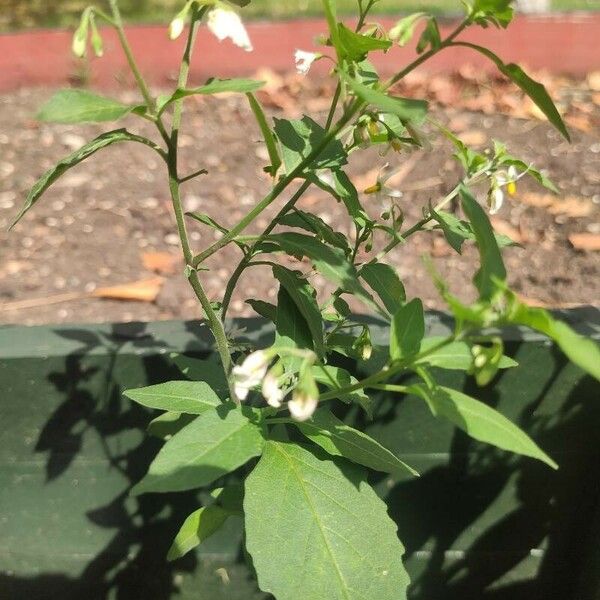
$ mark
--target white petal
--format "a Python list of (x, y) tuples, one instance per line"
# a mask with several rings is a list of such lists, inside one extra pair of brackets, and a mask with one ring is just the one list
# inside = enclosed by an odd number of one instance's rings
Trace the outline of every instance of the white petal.
[(262, 393), (270, 406), (277, 408), (281, 407), (282, 402), (284, 395), (283, 391), (279, 386), (277, 377), (268, 373), (263, 381), (262, 389)]
[(511, 165), (508, 170), (508, 177), (511, 182), (518, 180), (519, 176), (519, 174), (515, 166)]
[(207, 24), (211, 32), (221, 41), (227, 38), (231, 39), (233, 43), (247, 51), (252, 51), (253, 47), (250, 40), (246, 29), (240, 17), (235, 11), (217, 7), (211, 10), (208, 16)]
[(250, 375), (257, 376), (260, 374), (260, 381), (264, 377), (270, 360), (269, 356), (266, 352), (259, 350), (248, 355), (241, 365), (241, 368)]
[(294, 394), (293, 399), (288, 404), (288, 408), (293, 418), (298, 421), (305, 421), (311, 418), (317, 407), (318, 403), (318, 399), (301, 393)]
[(182, 17), (177, 17), (170, 23), (169, 30), (169, 39), (173, 40), (177, 39), (182, 33), (184, 29), (185, 25), (185, 21)]
[(295, 53), (295, 58), (296, 68), (299, 73), (305, 76), (309, 71), (314, 61), (318, 58), (318, 54), (297, 49)]
[(489, 196), (489, 212), (492, 216), (498, 213), (502, 206), (504, 201), (504, 194), (501, 189), (497, 188), (492, 190)]

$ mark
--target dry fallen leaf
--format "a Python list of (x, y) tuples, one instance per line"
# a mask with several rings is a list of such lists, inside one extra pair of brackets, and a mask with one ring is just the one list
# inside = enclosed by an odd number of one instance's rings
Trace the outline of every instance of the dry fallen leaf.
[(175, 273), (177, 270), (177, 266), (180, 261), (180, 256), (165, 252), (147, 252), (142, 254), (142, 262), (145, 269), (160, 274), (166, 275)]
[(506, 221), (496, 217), (491, 217), (491, 222), (495, 231), (500, 234), (509, 237), (514, 242), (518, 244), (526, 243), (530, 238), (532, 234), (521, 228), (516, 228)]
[(469, 130), (461, 133), (460, 138), (467, 146), (480, 146), (486, 143), (488, 137), (484, 131), (480, 130)]
[(538, 208), (545, 208), (551, 215), (564, 215), (573, 218), (579, 218), (589, 216), (593, 209), (592, 203), (587, 199), (575, 196), (567, 196), (562, 198), (552, 194), (545, 194), (533, 193), (520, 194), (514, 198), (525, 204)]
[(127, 301), (136, 301), (152, 303), (156, 300), (161, 290), (165, 280), (160, 276), (155, 278), (138, 281), (127, 284), (111, 287), (99, 288), (91, 294), (92, 296), (107, 299), (111, 299)]
[(575, 129), (588, 133), (593, 129), (592, 121), (588, 115), (580, 114), (574, 115), (569, 115), (565, 117), (565, 121), (568, 126)]
[(596, 91), (600, 91), (600, 71), (595, 71), (588, 74), (587, 79), (587, 83), (591, 90)]
[(600, 234), (588, 233), (576, 233), (569, 235), (568, 239), (575, 249), (586, 251), (600, 251)]

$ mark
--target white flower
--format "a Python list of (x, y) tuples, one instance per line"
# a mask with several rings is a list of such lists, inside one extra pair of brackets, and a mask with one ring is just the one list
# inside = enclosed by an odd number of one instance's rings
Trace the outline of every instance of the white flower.
[(277, 376), (270, 372), (264, 378), (262, 386), (262, 393), (268, 404), (275, 408), (280, 408), (284, 397), (284, 391), (280, 388)]
[(232, 372), (234, 387), (234, 391), (238, 399), (242, 401), (246, 399), (250, 390), (261, 383), (265, 377), (270, 360), (269, 354), (263, 351), (257, 351), (248, 356), (241, 365), (237, 365), (233, 368)]
[(510, 196), (516, 195), (516, 182), (521, 176), (515, 167), (511, 165), (507, 171), (498, 171), (492, 178), (492, 184), (488, 194), (488, 203), (489, 213), (493, 215), (497, 214), (500, 210), (504, 202), (504, 192), (502, 188), (505, 186)]
[(320, 56), (319, 54), (305, 51), (298, 49), (295, 53), (295, 61), (297, 72), (303, 75), (307, 75), (312, 65)]
[(226, 8), (216, 7), (209, 12), (208, 17), (208, 27), (213, 34), (221, 41), (227, 38), (231, 39), (233, 43), (247, 51), (252, 51), (253, 47), (248, 35), (247, 31), (239, 15), (234, 11)]
[(169, 39), (173, 40), (177, 39), (182, 33), (184, 29), (185, 25), (185, 19), (179, 16), (171, 21), (169, 28)]
[(296, 389), (293, 394), (292, 399), (288, 404), (288, 408), (292, 417), (298, 421), (305, 421), (311, 418), (317, 407), (318, 403), (318, 398), (316, 395), (308, 393), (307, 391), (300, 389)]
[(365, 194), (373, 194), (379, 199), (386, 197), (393, 198), (401, 198), (403, 194), (399, 190), (391, 188), (385, 184), (398, 173), (401, 167), (391, 170), (389, 168), (389, 163), (386, 163), (380, 171), (375, 184), (363, 190)]

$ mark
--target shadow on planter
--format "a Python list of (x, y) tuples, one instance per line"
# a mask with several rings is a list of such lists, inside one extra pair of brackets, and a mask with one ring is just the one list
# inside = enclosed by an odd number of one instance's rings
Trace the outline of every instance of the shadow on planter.
[[(198, 323), (158, 323), (87, 327), (0, 329), (0, 377), (5, 394), (0, 402), (0, 418), (4, 424), (0, 470), (0, 598), (129, 599), (203, 598), (207, 600), (263, 599), (242, 559), (242, 521), (230, 519), (226, 528), (197, 551), (171, 565), (164, 560), (170, 543), (185, 517), (199, 506), (198, 493), (129, 497), (129, 490), (143, 475), (161, 443), (144, 435), (151, 414), (121, 396), (121, 390), (183, 377), (169, 354), (183, 351), (197, 359), (210, 356), (209, 332)], [(441, 382), (484, 400), (524, 427), (562, 466), (557, 473), (538, 463), (484, 446), (431, 417), (425, 404), (415, 398), (380, 393), (373, 423), (352, 407), (341, 414), (360, 426), (421, 472), (421, 478), (400, 480), (374, 475), (372, 481), (387, 503), (407, 549), (406, 562), (413, 581), (411, 600), (506, 600), (564, 598), (597, 599), (600, 592), (592, 552), (597, 538), (600, 467), (598, 384), (566, 361), (559, 352), (540, 337), (508, 332), (507, 351), (521, 363), (521, 368), (501, 373), (491, 387), (481, 390), (459, 372), (439, 372)], [(269, 343), (271, 330), (260, 320), (238, 322), (247, 330), (241, 339), (257, 347)], [(595, 311), (567, 315), (587, 333), (596, 333), (600, 321)], [(448, 328), (446, 319), (431, 314), (428, 329), (436, 336)], [(387, 331), (379, 326), (373, 335), (384, 341)]]

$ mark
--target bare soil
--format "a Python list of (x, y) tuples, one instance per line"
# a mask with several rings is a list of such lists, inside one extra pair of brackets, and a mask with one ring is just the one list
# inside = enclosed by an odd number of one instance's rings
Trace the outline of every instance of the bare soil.
[[(144, 254), (158, 252), (178, 256), (178, 241), (165, 182), (164, 167), (159, 158), (142, 145), (130, 144), (111, 147), (66, 174), (11, 233), (5, 231), (35, 180), (56, 161), (108, 127), (37, 124), (33, 119), (36, 109), (52, 92), (36, 90), (3, 95), (0, 106), (0, 323), (27, 324), (200, 318), (201, 314), (183, 278), (181, 263), (161, 274), (166, 278), (155, 302), (131, 302), (85, 297), (99, 288), (129, 283), (157, 276), (143, 265)], [(573, 247), (573, 234), (587, 234), (592, 241), (600, 234), (600, 131), (597, 126), (600, 108), (590, 100), (585, 84), (577, 83), (569, 102), (580, 102), (583, 93), (588, 119), (573, 130), (573, 141), (569, 145), (543, 120), (502, 115), (493, 110), (474, 110), (469, 102), (449, 102), (434, 109), (435, 116), (470, 141), (483, 148), (493, 137), (504, 141), (513, 152), (547, 171), (562, 193), (550, 199), (533, 183), (522, 179), (516, 197), (510, 198), (495, 219), (497, 227), (522, 243), (505, 251), (510, 283), (524, 298), (543, 305), (597, 304), (600, 297), (599, 254)], [(185, 185), (185, 209), (209, 214), (226, 226), (233, 224), (269, 190), (269, 182), (262, 171), (266, 158), (246, 103), (241, 98), (190, 100), (182, 138), (182, 173), (207, 168), (211, 173)], [(460, 172), (448, 143), (434, 137), (432, 150), (408, 155), (392, 153), (383, 159), (374, 151), (352, 155), (349, 173), (361, 188), (374, 182), (378, 167), (387, 160), (394, 166), (410, 162), (398, 187), (403, 191), (402, 205), (407, 225), (419, 219), (424, 206), (439, 199), (456, 184)], [(420, 257), (429, 253), (454, 291), (465, 298), (471, 295), (475, 248), (469, 246), (461, 257), (448, 248), (437, 233), (420, 233), (388, 257), (403, 278), (409, 295), (420, 295), (429, 308), (444, 309)], [(255, 268), (244, 277), (232, 304), (231, 316), (252, 315), (246, 298), (272, 299), (276, 292), (269, 268)], [(203, 278), (212, 299), (219, 297), (240, 253), (232, 245), (211, 262)], [(300, 204), (350, 235), (349, 223), (333, 198), (310, 190)], [(289, 102), (274, 95), (272, 103), (274, 114), (293, 114), (324, 109), (327, 91), (315, 86), (302, 101), (289, 94)], [(206, 227), (190, 223), (191, 238), (198, 251), (215, 240), (215, 233)], [(129, 129), (153, 136), (151, 127), (132, 118), (125, 123)], [(386, 207), (371, 197), (362, 197), (367, 210), (378, 214)], [(272, 211), (261, 216), (247, 232), (259, 232), (267, 223)], [(18, 308), (17, 302), (38, 299), (37, 306)], [(80, 298), (60, 302), (63, 294), (77, 294)]]

